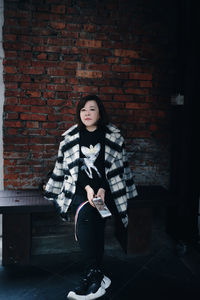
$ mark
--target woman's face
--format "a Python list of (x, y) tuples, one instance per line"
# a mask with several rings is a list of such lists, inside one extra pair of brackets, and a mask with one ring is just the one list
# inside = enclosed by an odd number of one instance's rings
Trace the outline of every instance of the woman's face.
[(100, 117), (99, 113), (99, 109), (97, 104), (96, 101), (92, 100), (88, 100), (85, 105), (80, 111), (80, 118), (82, 122), (85, 126), (88, 131), (94, 131), (97, 127), (97, 123)]

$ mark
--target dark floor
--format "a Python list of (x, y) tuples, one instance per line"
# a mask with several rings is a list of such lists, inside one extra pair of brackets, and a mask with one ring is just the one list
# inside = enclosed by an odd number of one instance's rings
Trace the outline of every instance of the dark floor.
[[(166, 234), (162, 228), (156, 228), (154, 225), (153, 232), (151, 253), (147, 255), (128, 255), (124, 254), (120, 247), (106, 247), (105, 256), (105, 274), (111, 278), (112, 284), (105, 296), (100, 299), (104, 300), (138, 300), (157, 299), (161, 300), (170, 299), (200, 299), (200, 253), (192, 247), (185, 256), (177, 256), (174, 243)], [(79, 274), (82, 270), (81, 256), (78, 250), (73, 251), (72, 253), (64, 254), (37, 255), (33, 256), (29, 266), (0, 267), (0, 299), (13, 300), (29, 300), (33, 299), (44, 300), (49, 300), (53, 299), (60, 300), (65, 299), (69, 289), (74, 287), (79, 278)]]

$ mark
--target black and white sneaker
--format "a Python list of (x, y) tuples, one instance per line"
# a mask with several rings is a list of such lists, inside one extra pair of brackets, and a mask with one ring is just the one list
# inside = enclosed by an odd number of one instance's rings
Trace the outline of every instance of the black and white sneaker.
[(110, 286), (111, 282), (109, 278), (102, 274), (101, 270), (91, 269), (86, 276), (81, 279), (80, 284), (73, 290), (75, 291), (70, 291), (67, 297), (70, 300), (90, 300), (97, 299), (101, 297), (106, 293), (106, 289)]
[(104, 276), (100, 270), (96, 269), (91, 269), (89, 275), (88, 289), (86, 298), (87, 300), (91, 300), (99, 298), (105, 294), (106, 292), (104, 288), (101, 284)]
[(87, 293), (88, 287), (88, 276), (87, 275), (83, 276), (80, 280), (80, 281), (76, 288), (74, 290), (69, 292), (67, 296), (67, 299), (72, 300), (85, 300), (85, 297)]

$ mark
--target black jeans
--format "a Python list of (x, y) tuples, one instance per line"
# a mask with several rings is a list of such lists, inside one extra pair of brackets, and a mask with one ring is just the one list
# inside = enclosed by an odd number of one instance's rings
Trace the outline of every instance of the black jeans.
[[(105, 224), (105, 220), (101, 217), (96, 208), (92, 207), (88, 201), (79, 211), (79, 209), (81, 204), (86, 201), (85, 197), (79, 196), (81, 195), (76, 195), (73, 201), (72, 206), (72, 211), (77, 214), (76, 233), (80, 248), (82, 251), (84, 257), (85, 265), (86, 270), (93, 268), (101, 268), (104, 251), (104, 242)], [(78, 214), (77, 212), (78, 209)]]

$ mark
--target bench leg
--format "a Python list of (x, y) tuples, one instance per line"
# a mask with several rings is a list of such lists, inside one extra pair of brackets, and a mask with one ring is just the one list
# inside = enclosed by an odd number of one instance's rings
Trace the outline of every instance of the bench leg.
[(8, 214), (3, 214), (3, 227), (2, 250), (2, 265), (6, 266), (12, 264), (28, 264), (30, 260), (31, 242), (31, 214), (22, 214), (10, 213)]
[(127, 254), (148, 254), (151, 250), (152, 227), (152, 208), (129, 208), (128, 213), (129, 221), (128, 228), (125, 229), (118, 217), (116, 224), (116, 236), (119, 242), (124, 250)]
[(152, 208), (133, 208), (129, 210), (129, 223), (127, 235), (127, 253), (130, 254), (142, 254), (149, 253), (151, 249), (152, 227)]

